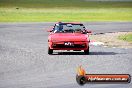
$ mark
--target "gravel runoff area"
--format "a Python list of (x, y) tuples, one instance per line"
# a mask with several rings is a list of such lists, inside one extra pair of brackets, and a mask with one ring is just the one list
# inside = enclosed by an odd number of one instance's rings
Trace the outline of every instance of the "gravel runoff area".
[(111, 47), (115, 47), (126, 48), (132, 48), (132, 42), (122, 41), (124, 40), (120, 40), (117, 38), (121, 35), (123, 35), (127, 34), (132, 33), (132, 32), (115, 32), (113, 33), (104, 33), (92, 35), (90, 35), (90, 39), (94, 41), (102, 42), (105, 44), (103, 46)]
[[(76, 68), (80, 65), (81, 65), (86, 69), (87, 73), (92, 74), (92, 73), (97, 74), (128, 74), (132, 75), (132, 49), (106, 47), (98, 46), (90, 46), (90, 55), (86, 55), (82, 52), (64, 51), (55, 51), (54, 55), (48, 55), (47, 52), (47, 46), (48, 46), (47, 42), (48, 32), (45, 31), (51, 26), (55, 23), (0, 23), (0, 88), (132, 88), (132, 83), (128, 84), (87, 84), (82, 87), (77, 84), (75, 79), (76, 73)], [(105, 33), (110, 32), (127, 31), (131, 31), (132, 29), (132, 23), (130, 22), (95, 22), (91, 23), (84, 23), (86, 27), (92, 29), (93, 33)]]

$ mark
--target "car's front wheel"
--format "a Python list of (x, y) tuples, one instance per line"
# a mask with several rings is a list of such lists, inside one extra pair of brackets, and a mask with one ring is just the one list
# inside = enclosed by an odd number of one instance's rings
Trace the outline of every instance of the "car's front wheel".
[(89, 54), (89, 46), (86, 51), (85, 49), (84, 52), (85, 54)]
[(48, 49), (48, 54), (52, 54), (53, 52), (53, 50), (49, 48)]

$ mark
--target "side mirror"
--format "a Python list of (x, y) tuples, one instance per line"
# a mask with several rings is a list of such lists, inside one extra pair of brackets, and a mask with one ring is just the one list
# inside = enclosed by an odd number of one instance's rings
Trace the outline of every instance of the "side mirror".
[(92, 33), (92, 31), (88, 30), (87, 29), (87, 33)]
[(48, 32), (52, 32), (52, 30), (50, 29), (48, 30), (46, 31)]
[(92, 35), (92, 31), (88, 30), (86, 30), (86, 32), (88, 35)]

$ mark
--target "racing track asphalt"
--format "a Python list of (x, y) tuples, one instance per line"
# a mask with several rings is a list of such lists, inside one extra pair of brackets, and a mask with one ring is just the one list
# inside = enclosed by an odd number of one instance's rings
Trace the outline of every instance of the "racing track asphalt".
[[(90, 46), (90, 55), (85, 55), (81, 52), (64, 51), (62, 52), (55, 51), (54, 55), (48, 55), (47, 52), (47, 41), (48, 33), (45, 31), (51, 26), (55, 23), (53, 22), (51, 23), (0, 23), (0, 88), (132, 88), (132, 83), (128, 84), (87, 84), (83, 86), (79, 86), (76, 82), (75, 78), (76, 74), (76, 68), (80, 65), (81, 65), (86, 69), (87, 73), (102, 74), (112, 73), (113, 74), (122, 74), (120, 73), (128, 74), (132, 75), (132, 49), (115, 48), (98, 46)], [(122, 31), (132, 31), (132, 22), (90, 22), (88, 23), (84, 23), (87, 28), (90, 29), (95, 33), (115, 32)]]

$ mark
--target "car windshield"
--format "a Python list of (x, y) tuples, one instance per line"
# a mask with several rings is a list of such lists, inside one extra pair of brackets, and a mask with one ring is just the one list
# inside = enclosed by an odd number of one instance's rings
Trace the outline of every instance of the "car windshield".
[(53, 32), (56, 33), (81, 33), (85, 31), (85, 26), (82, 24), (56, 24), (54, 27), (54, 28)]

